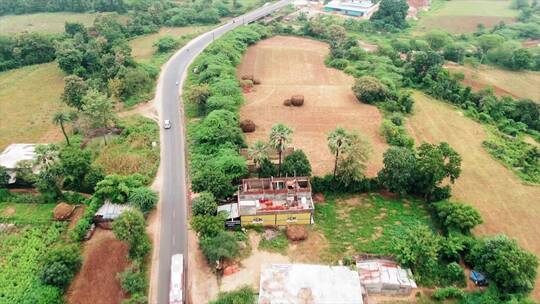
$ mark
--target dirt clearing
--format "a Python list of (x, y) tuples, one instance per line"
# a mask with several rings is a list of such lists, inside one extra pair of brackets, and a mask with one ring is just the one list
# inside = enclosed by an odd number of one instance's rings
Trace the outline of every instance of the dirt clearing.
[(126, 296), (121, 287), (117, 274), (125, 270), (128, 264), (128, 245), (116, 239), (112, 231), (108, 230), (97, 229), (93, 236), (89, 241), (85, 243), (83, 253), (83, 265), (80, 271), (75, 278), (67, 293), (67, 303), (72, 304), (116, 304), (121, 302)]
[[(333, 158), (327, 146), (327, 135), (338, 126), (357, 131), (370, 141), (373, 150), (367, 169), (367, 175), (374, 176), (382, 166), (382, 154), (388, 146), (379, 133), (382, 116), (377, 107), (358, 102), (351, 89), (354, 79), (338, 70), (325, 67), (324, 60), (329, 51), (328, 45), (318, 41), (295, 37), (276, 36), (258, 43), (248, 49), (239, 67), (238, 75), (252, 75), (261, 80), (261, 85), (255, 86), (254, 90), (245, 94), (246, 103), (240, 110), (241, 119), (251, 119), (257, 126), (256, 131), (247, 135), (248, 144), (261, 140), (267, 140), (272, 125), (279, 123), (285, 124), (294, 129), (292, 145), (304, 151), (309, 157), (315, 176), (331, 172), (333, 165)], [(305, 104), (301, 107), (287, 107), (282, 104), (284, 100), (296, 94), (305, 95)]]
[(526, 71), (511, 71), (488, 66), (482, 65), (477, 68), (470, 66), (463, 66), (455, 64), (448, 64), (444, 66), (452, 72), (462, 72), (465, 76), (463, 83), (472, 87), (476, 91), (489, 87), (493, 88), (494, 93), (500, 96), (511, 96), (517, 98), (529, 98), (536, 102), (540, 103), (540, 72)]
[[(491, 235), (502, 233), (517, 239), (520, 244), (540, 257), (540, 243), (537, 238), (540, 233), (540, 186), (525, 186), (513, 173), (489, 155), (482, 146), (482, 141), (486, 138), (486, 133), (481, 125), (464, 116), (459, 112), (448, 105), (430, 98), (420, 93), (415, 93), (414, 115), (409, 121), (409, 130), (418, 143), (424, 141), (435, 143), (442, 141), (448, 142), (463, 158), (461, 176), (453, 187), (453, 199), (461, 201), (475, 206), (481, 213), (485, 223), (475, 229), (475, 233), (479, 235)], [(533, 295), (536, 300), (540, 299), (540, 283), (538, 279)]]

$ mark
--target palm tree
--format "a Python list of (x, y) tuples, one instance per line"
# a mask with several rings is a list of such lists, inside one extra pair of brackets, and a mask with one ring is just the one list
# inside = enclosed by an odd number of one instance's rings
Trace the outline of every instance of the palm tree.
[(331, 152), (335, 155), (335, 159), (333, 175), (336, 176), (338, 164), (338, 161), (340, 153), (347, 149), (347, 148), (351, 146), (354, 137), (343, 128), (337, 128), (329, 134), (327, 139), (328, 141), (328, 146)]
[(280, 176), (281, 172), (282, 158), (282, 154), (286, 147), (291, 141), (291, 136), (294, 131), (290, 128), (282, 124), (279, 124), (272, 126), (269, 139), (269, 144), (278, 152), (279, 158), (278, 172), (278, 176)]
[(256, 167), (259, 168), (262, 161), (269, 158), (269, 150), (267, 144), (262, 141), (256, 141), (248, 150), (248, 154), (249, 156), (253, 161)]
[(36, 159), (34, 161), (36, 165), (42, 168), (47, 169), (55, 163), (58, 158), (59, 152), (59, 147), (54, 144), (47, 144), (45, 145), (37, 145), (35, 148)]
[(70, 115), (63, 112), (56, 112), (55, 114), (54, 112), (53, 120), (52, 120), (55, 125), (59, 125), (61, 128), (63, 134), (67, 143), (67, 145), (71, 145), (70, 144), (69, 138), (65, 130), (64, 123), (67, 122), (71, 121), (71, 119)]

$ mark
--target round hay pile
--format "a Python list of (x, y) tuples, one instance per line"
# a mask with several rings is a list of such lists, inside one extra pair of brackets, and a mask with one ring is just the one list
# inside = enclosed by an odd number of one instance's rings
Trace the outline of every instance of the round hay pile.
[(288, 239), (292, 241), (299, 241), (307, 239), (308, 235), (308, 232), (306, 227), (304, 226), (298, 225), (295, 225), (291, 226), (287, 226), (286, 234)]
[(244, 120), (240, 122), (240, 127), (244, 133), (250, 133), (255, 131), (256, 127), (255, 123), (251, 120)]
[(291, 103), (292, 105), (291, 99), (285, 99), (283, 103), (285, 106), (291, 106)]
[(291, 97), (291, 102), (293, 106), (302, 106), (304, 103), (304, 96), (302, 95), (295, 95)]
[(242, 88), (246, 89), (247, 88), (252, 88), (254, 84), (254, 81), (250, 80), (241, 80), (241, 84)]
[(253, 78), (252, 80), (254, 85), (258, 85), (262, 83), (261, 82), (260, 79), (256, 78)]
[(66, 203), (61, 202), (54, 208), (53, 215), (54, 219), (59, 221), (63, 221), (69, 219), (73, 211), (74, 207)]
[(314, 202), (319, 203), (325, 202), (324, 201), (325, 199), (324, 194), (320, 193), (315, 193), (313, 196), (313, 198)]

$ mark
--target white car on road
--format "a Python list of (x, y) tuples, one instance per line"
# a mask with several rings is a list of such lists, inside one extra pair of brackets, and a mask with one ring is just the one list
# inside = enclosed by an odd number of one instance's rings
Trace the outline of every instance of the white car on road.
[(168, 120), (164, 120), (163, 124), (163, 128), (165, 129), (169, 129), (171, 128), (171, 124), (170, 120), (166, 119)]

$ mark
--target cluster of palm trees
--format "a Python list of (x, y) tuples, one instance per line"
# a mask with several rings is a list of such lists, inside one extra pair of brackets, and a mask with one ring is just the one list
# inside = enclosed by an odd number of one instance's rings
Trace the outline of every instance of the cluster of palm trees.
[(262, 141), (258, 141), (253, 144), (248, 150), (248, 155), (253, 161), (256, 167), (260, 168), (262, 162), (269, 159), (271, 151), (273, 148), (278, 154), (279, 161), (278, 166), (278, 176), (281, 176), (282, 155), (286, 148), (291, 143), (293, 131), (291, 128), (283, 124), (277, 124), (271, 127), (268, 144)]
[[(335, 156), (333, 174), (335, 178), (338, 173), (338, 168), (347, 166), (349, 168), (344, 168), (343, 173), (351, 175), (363, 174), (363, 171), (370, 152), (369, 143), (361, 138), (358, 133), (350, 132), (340, 127), (329, 133), (327, 140), (328, 146), (333, 155)], [(278, 153), (279, 162), (278, 165), (278, 176), (281, 176), (282, 154), (291, 142), (293, 131), (291, 128), (283, 124), (275, 124), (271, 129), (268, 142), (260, 141), (255, 142), (248, 150), (248, 155), (253, 161), (256, 167), (260, 169), (261, 165), (264, 161), (269, 159), (272, 149)]]

